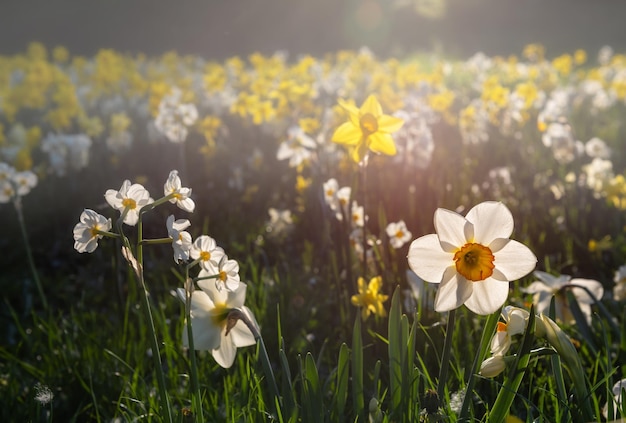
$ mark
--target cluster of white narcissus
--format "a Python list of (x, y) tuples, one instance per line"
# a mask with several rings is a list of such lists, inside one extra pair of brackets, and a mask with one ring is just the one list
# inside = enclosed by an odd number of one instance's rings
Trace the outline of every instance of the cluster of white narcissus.
[[(200, 235), (193, 243), (190, 233), (185, 230), (191, 225), (188, 219), (176, 219), (172, 214), (166, 221), (168, 237), (163, 240), (172, 242), (174, 262), (190, 261), (188, 268), (199, 265), (201, 269), (196, 279), (199, 290), (192, 290), (190, 298), (190, 312), (195, 350), (210, 350), (217, 363), (224, 367), (229, 367), (233, 364), (237, 348), (256, 344), (255, 334), (250, 329), (259, 327), (252, 313), (244, 304), (246, 293), (246, 284), (240, 281), (238, 262), (228, 258), (223, 249), (219, 247), (214, 239), (206, 235)], [(191, 189), (183, 187), (177, 171), (173, 169), (164, 185), (164, 196), (155, 201), (141, 184), (124, 181), (119, 190), (106, 190), (105, 198), (109, 205), (119, 211), (123, 223), (133, 227), (139, 222), (142, 212), (167, 202), (175, 204), (184, 211), (193, 212), (196, 206), (191, 197)], [(111, 232), (112, 220), (86, 208), (80, 216), (80, 221), (74, 228), (75, 249), (80, 252), (92, 252), (98, 247), (98, 240), (105, 236), (118, 237), (123, 235)], [(177, 292), (178, 296), (183, 302), (187, 302), (187, 290), (178, 287)], [(188, 347), (189, 341), (187, 331), (183, 331), (183, 344)], [(135, 259), (126, 257), (132, 265)], [(249, 327), (242, 319), (248, 320)], [(126, 250), (125, 257), (129, 254)]]
[(11, 166), (3, 162), (0, 162), (0, 203), (5, 203), (26, 195), (37, 185), (38, 177), (32, 172), (27, 170), (25, 171), (17, 171)]

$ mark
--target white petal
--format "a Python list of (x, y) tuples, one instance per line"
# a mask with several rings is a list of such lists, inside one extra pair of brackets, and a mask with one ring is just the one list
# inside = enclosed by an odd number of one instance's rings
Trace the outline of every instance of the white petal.
[(554, 276), (546, 272), (536, 270), (534, 273), (535, 276), (542, 281), (547, 285), (555, 290), (559, 289), (568, 283), (571, 278), (569, 275), (564, 275)]
[(475, 242), (485, 245), (489, 245), (494, 240), (498, 238), (509, 238), (513, 231), (514, 223), (512, 215), (508, 208), (502, 203), (498, 202), (488, 201), (479, 204), (472, 208), (466, 215), (466, 219), (474, 224), (474, 238)]
[[(550, 307), (551, 302), (553, 295), (551, 291), (543, 291), (537, 293), (533, 296), (533, 300), (536, 309), (535, 312), (541, 314), (548, 314)], [(560, 297), (556, 297), (555, 302), (556, 300), (556, 306), (557, 308), (562, 301)]]
[(457, 308), (465, 302), (472, 295), (473, 283), (467, 280), (457, 272), (455, 266), (450, 266), (445, 272), (442, 280), (437, 290), (435, 301), (435, 310), (438, 312), (449, 311)]
[(444, 273), (446, 269), (453, 264), (453, 255), (442, 250), (437, 234), (429, 234), (421, 237), (413, 241), (410, 246), (407, 258), (409, 266), (419, 277), (428, 282), (437, 283), (441, 282)]
[(237, 347), (243, 347), (252, 345), (257, 344), (253, 334), (243, 321), (240, 320), (231, 330), (228, 336), (231, 336), (233, 344)]
[(503, 273), (509, 281), (519, 279), (533, 271), (536, 266), (537, 259), (528, 247), (514, 240), (510, 240), (503, 248), (494, 254), (494, 262), (496, 269)]
[(221, 335), (221, 342), (219, 348), (213, 350), (212, 354), (217, 363), (221, 366), (225, 368), (230, 368), (234, 361), (236, 354), (237, 349), (233, 342), (231, 337), (226, 335), (224, 330)]
[(491, 314), (501, 308), (508, 298), (509, 290), (509, 283), (507, 282), (499, 281), (492, 278), (489, 278), (482, 281), (476, 282), (473, 283), (473, 291), (471, 297), (465, 301), (465, 305), (476, 314), (485, 315)]
[(570, 280), (569, 284), (580, 286), (586, 288), (592, 294), (594, 298), (590, 297), (588, 292), (584, 289), (572, 288), (572, 291), (576, 298), (579, 303), (593, 304), (601, 299), (604, 293), (604, 290), (602, 285), (599, 281), (588, 279), (575, 278)]
[(452, 249), (458, 249), (464, 245), (465, 245), (468, 239), (467, 235), (472, 236), (472, 231), (471, 224), (462, 216), (450, 210), (440, 208), (435, 211), (434, 218), (434, 225), (443, 249), (449, 252), (453, 252)]
[(534, 294), (542, 292), (552, 293), (552, 289), (544, 283), (540, 281), (534, 281), (536, 282), (532, 282), (529, 286), (525, 287), (521, 287), (520, 290), (525, 293), (532, 294)]

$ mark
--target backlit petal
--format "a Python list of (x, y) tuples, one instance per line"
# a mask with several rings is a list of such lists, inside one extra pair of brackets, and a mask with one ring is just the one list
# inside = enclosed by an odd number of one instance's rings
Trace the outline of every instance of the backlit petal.
[(498, 281), (492, 278), (489, 278), (482, 281), (473, 283), (473, 291), (471, 296), (465, 301), (465, 305), (473, 312), (480, 315), (486, 315), (491, 314), (500, 309), (507, 300), (509, 292), (509, 283), (507, 282)]
[(396, 155), (396, 147), (393, 138), (388, 134), (377, 132), (369, 136), (369, 148), (374, 152), (380, 153), (388, 155)]
[(498, 238), (509, 238), (513, 231), (514, 223), (512, 215), (508, 208), (502, 203), (498, 202), (488, 201), (479, 204), (472, 208), (466, 215), (466, 219), (474, 224), (474, 242), (487, 246), (493, 241)]
[(533, 271), (536, 266), (537, 259), (530, 249), (524, 245), (514, 240), (510, 240), (504, 247), (494, 254), (495, 258), (494, 263), (496, 267), (509, 281), (519, 279)]
[(387, 115), (381, 115), (378, 119), (378, 130), (382, 132), (391, 133), (399, 130), (404, 124), (404, 120), (393, 116)]
[(225, 328), (221, 334), (221, 341), (220, 346), (216, 349), (212, 350), (212, 354), (217, 363), (224, 368), (230, 368), (234, 361), (236, 354), (237, 349), (232, 340), (230, 334), (225, 336)]
[(467, 240), (466, 236), (468, 232), (467, 224), (472, 225), (464, 217), (450, 210), (439, 208), (434, 212), (434, 224), (440, 242), (445, 250), (451, 253), (459, 249), (466, 244)]
[(367, 113), (371, 114), (377, 118), (382, 115), (382, 108), (378, 101), (374, 95), (369, 95), (362, 105), (359, 111), (360, 115), (362, 116)]
[[(599, 301), (602, 297), (604, 293), (604, 290), (602, 285), (599, 281), (588, 279), (575, 278), (570, 280), (570, 284), (583, 287), (587, 289), (587, 290), (580, 288), (572, 288), (572, 291), (576, 298), (579, 303), (593, 304), (597, 300)], [(588, 291), (592, 294), (594, 298), (590, 297)]]
[(453, 259), (453, 255), (442, 250), (440, 245), (438, 236), (435, 234), (429, 234), (421, 237), (413, 241), (410, 246), (407, 258), (408, 258), (409, 267), (421, 278), (427, 282), (438, 283), (442, 280), (445, 270), (449, 267), (454, 265)]
[(359, 127), (354, 125), (350, 122), (346, 122), (339, 126), (333, 134), (332, 141), (337, 143), (349, 145), (357, 145), (361, 141), (362, 137), (362, 132)]
[(442, 312), (452, 310), (457, 308), (473, 295), (472, 294), (474, 284), (466, 279), (457, 272), (454, 266), (450, 266), (445, 272), (442, 281), (437, 290), (435, 301), (435, 310), (438, 312)]

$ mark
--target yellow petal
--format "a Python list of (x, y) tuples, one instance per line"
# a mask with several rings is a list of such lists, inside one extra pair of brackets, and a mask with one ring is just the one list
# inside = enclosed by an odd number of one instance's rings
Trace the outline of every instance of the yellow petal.
[(362, 137), (362, 132), (359, 127), (352, 124), (352, 122), (346, 122), (337, 128), (332, 137), (332, 141), (337, 143), (349, 145), (354, 145), (358, 144)]
[(362, 105), (359, 111), (361, 115), (368, 113), (372, 114), (373, 116), (377, 118), (382, 115), (382, 108), (374, 95), (370, 95), (365, 101)]
[(358, 115), (359, 111), (353, 101), (346, 101), (342, 99), (338, 99), (338, 104), (348, 112), (348, 113), (352, 115), (353, 114)]
[(381, 287), (382, 283), (382, 277), (378, 276), (371, 279), (369, 284), (369, 288), (373, 293), (377, 294), (379, 291)]
[(386, 133), (377, 132), (369, 136), (369, 148), (371, 151), (388, 155), (396, 155), (396, 147), (392, 137)]
[(404, 120), (393, 116), (387, 115), (383, 115), (378, 118), (378, 130), (382, 132), (391, 133), (396, 131), (400, 129), (404, 124)]

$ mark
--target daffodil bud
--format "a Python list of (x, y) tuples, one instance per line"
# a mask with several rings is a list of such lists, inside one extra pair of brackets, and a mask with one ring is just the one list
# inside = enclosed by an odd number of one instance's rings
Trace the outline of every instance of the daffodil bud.
[(504, 358), (500, 355), (496, 355), (486, 359), (482, 362), (479, 374), (485, 377), (494, 377), (500, 374), (505, 369), (506, 365)]
[[(536, 331), (536, 335), (545, 337), (548, 342), (552, 345), (563, 359), (567, 362), (578, 362), (578, 354), (568, 335), (551, 319), (545, 315), (541, 314), (537, 320)], [(538, 329), (542, 326), (541, 330)]]

